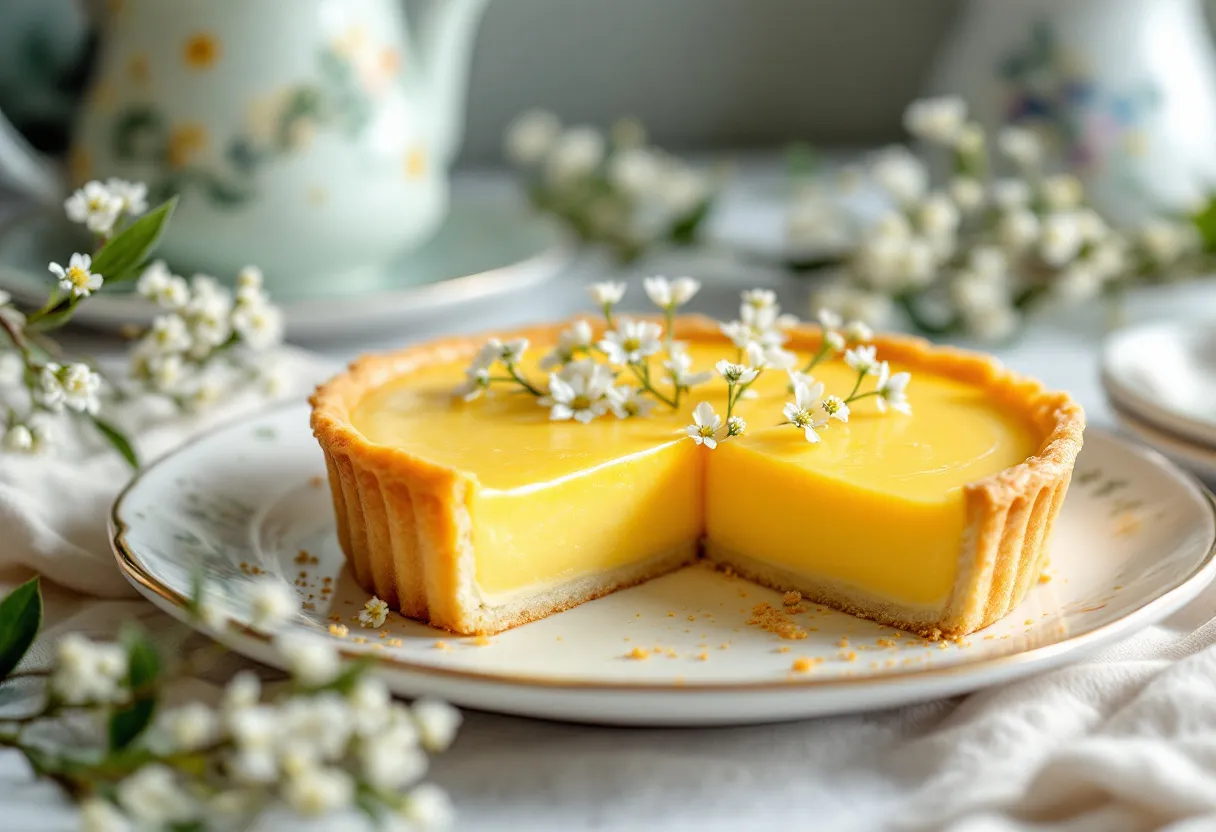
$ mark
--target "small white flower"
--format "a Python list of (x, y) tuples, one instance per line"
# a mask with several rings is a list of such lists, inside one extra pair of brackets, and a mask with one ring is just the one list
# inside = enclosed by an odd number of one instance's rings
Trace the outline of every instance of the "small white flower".
[(742, 304), (747, 307), (757, 310), (765, 310), (774, 308), (777, 304), (775, 291), (757, 288), (743, 291), (741, 294)]
[(93, 233), (108, 237), (122, 212), (124, 204), (123, 199), (111, 193), (100, 181), (90, 181), (71, 195), (64, 203), (66, 214), (71, 221), (84, 224)]
[(786, 369), (797, 363), (797, 356), (793, 353), (783, 349), (779, 346), (754, 341), (749, 343), (745, 351), (750, 365), (758, 370), (767, 368)]
[(49, 685), (55, 696), (70, 705), (103, 704), (119, 701), (125, 697), (124, 683), (128, 667), (127, 654), (120, 645), (94, 642), (77, 633), (68, 633), (62, 637), (57, 647), (56, 664)]
[(654, 189), (662, 173), (662, 162), (653, 151), (643, 147), (636, 147), (623, 150), (615, 154), (609, 162), (607, 174), (612, 185), (623, 193), (635, 198), (644, 197)]
[(588, 291), (594, 303), (599, 307), (611, 307), (620, 302), (627, 288), (627, 283), (606, 281), (593, 283), (588, 286)]
[(1083, 240), (1087, 243), (1096, 243), (1102, 240), (1110, 233), (1110, 229), (1104, 219), (1093, 210), (1088, 208), (1081, 208), (1074, 213), (1074, 217)]
[(21, 453), (31, 453), (34, 449), (34, 440), (33, 433), (27, 425), (21, 424), (13, 424), (4, 433), (3, 443), (6, 450)]
[(53, 262), (49, 264), (49, 269), (58, 279), (59, 287), (73, 296), (81, 298), (86, 297), (103, 286), (103, 276), (90, 271), (91, 265), (91, 257), (87, 254), (73, 253), (69, 260), (69, 264), (66, 269), (58, 264)]
[(816, 430), (827, 424), (827, 418), (816, 416), (825, 387), (820, 381), (812, 385), (795, 383), (794, 388), (795, 401), (784, 406), (783, 412), (787, 422), (795, 427), (803, 430), (807, 442), (814, 443), (820, 442), (820, 438)]
[(849, 322), (844, 330), (844, 335), (849, 342), (856, 343), (867, 343), (873, 340), (874, 336), (874, 332), (868, 325), (861, 321), (855, 320)]
[(192, 342), (186, 321), (178, 313), (170, 313), (155, 317), (146, 339), (150, 347), (158, 353), (177, 353), (186, 351), (191, 347)]
[(954, 148), (958, 153), (968, 156), (974, 156), (983, 151), (986, 140), (985, 132), (979, 124), (973, 122), (963, 125), (955, 139)]
[(1102, 281), (1098, 273), (1086, 263), (1080, 262), (1074, 262), (1062, 270), (1051, 287), (1057, 295), (1068, 302), (1078, 302), (1092, 299), (1100, 293), (1102, 288)]
[(953, 145), (966, 122), (967, 109), (964, 100), (957, 96), (943, 96), (912, 101), (906, 108), (903, 115), (903, 123), (906, 130), (916, 138), (948, 145)]
[(237, 673), (226, 686), (221, 706), (226, 716), (231, 716), (240, 712), (257, 706), (260, 700), (261, 688), (260, 680), (252, 671), (244, 670)]
[(191, 376), (184, 392), (186, 406), (191, 410), (197, 412), (212, 406), (223, 398), (227, 389), (228, 380), (218, 372), (205, 370), (201, 373)]
[(557, 137), (545, 163), (546, 176), (554, 184), (560, 187), (590, 174), (599, 166), (604, 156), (605, 144), (603, 135), (594, 128), (586, 126), (576, 126), (568, 129)]
[(105, 185), (112, 196), (121, 201), (121, 211), (131, 217), (137, 217), (148, 210), (147, 196), (147, 186), (140, 182), (132, 182), (116, 178), (109, 178)]
[(136, 289), (139, 294), (163, 307), (176, 310), (184, 308), (190, 301), (189, 287), (184, 278), (171, 274), (163, 260), (156, 260), (147, 267), (137, 282)]
[(341, 670), (340, 658), (328, 639), (300, 632), (287, 632), (276, 636), (275, 647), (284, 660), (289, 670), (296, 679), (309, 686), (317, 686), (326, 684), (334, 679)]
[(253, 350), (263, 350), (276, 345), (281, 342), (284, 330), (283, 314), (279, 308), (267, 303), (243, 303), (238, 305), (232, 316), (232, 326), (246, 344)]
[(598, 345), (612, 364), (639, 364), (662, 349), (662, 329), (658, 324), (648, 321), (638, 321), (622, 318), (617, 321), (616, 329), (607, 332)]
[(418, 735), (424, 748), (433, 753), (442, 752), (451, 745), (462, 721), (462, 716), (456, 708), (445, 702), (433, 699), (420, 699), (413, 703), (412, 711), (418, 730)]
[(1017, 329), (1020, 323), (1020, 317), (1015, 309), (1007, 304), (1003, 304), (967, 311), (964, 315), (964, 324), (970, 333), (985, 341), (998, 342), (1009, 338)]
[(1020, 252), (1036, 242), (1040, 233), (1040, 224), (1038, 218), (1032, 211), (1023, 208), (1007, 211), (1001, 218), (998, 228), (998, 234), (1003, 245), (1012, 252)]
[(995, 205), (1005, 211), (1025, 208), (1029, 205), (1032, 195), (1029, 184), (1025, 180), (1012, 178), (997, 179), (991, 186), (992, 199)]
[(951, 236), (957, 231), (961, 218), (957, 208), (947, 195), (941, 193), (933, 193), (924, 199), (917, 208), (917, 218), (918, 224), (924, 233), (932, 237)]
[(687, 303), (700, 289), (700, 282), (690, 277), (681, 277), (669, 282), (666, 277), (657, 276), (644, 279), (644, 289), (651, 301), (661, 308), (668, 311), (673, 310)]
[(168, 712), (161, 717), (161, 722), (167, 735), (172, 741), (176, 749), (184, 751), (193, 751), (204, 747), (215, 741), (219, 735), (219, 720), (215, 712), (201, 702), (192, 702)]
[(390, 610), (387, 603), (373, 595), (366, 603), (358, 615), (359, 624), (365, 628), (378, 628), (384, 625)]
[(647, 416), (657, 403), (652, 399), (645, 397), (642, 390), (629, 386), (610, 387), (607, 394), (611, 409), (617, 417), (622, 419)]
[(101, 376), (82, 363), (77, 363), (58, 369), (56, 373), (62, 396), (62, 404), (70, 409), (81, 413), (96, 414), (100, 408), (99, 392), (101, 387)]
[(1079, 254), (1084, 242), (1080, 227), (1073, 213), (1056, 213), (1047, 216), (1043, 222), (1038, 244), (1039, 255), (1048, 264), (1054, 267), (1060, 267), (1066, 264)]
[(590, 324), (584, 320), (578, 320), (559, 334), (557, 343), (552, 351), (546, 354), (540, 361), (540, 368), (547, 371), (560, 367), (576, 359), (578, 352), (583, 351), (590, 347), (593, 337), (593, 332)]
[(727, 429), (727, 437), (733, 437), (742, 436), (746, 434), (747, 425), (744, 419), (738, 416), (731, 416), (727, 421), (726, 425)]
[(1044, 203), (1049, 209), (1057, 211), (1067, 211), (1079, 206), (1084, 195), (1084, 189), (1080, 180), (1070, 174), (1057, 174), (1043, 178), (1040, 187), (1040, 196)]
[(697, 209), (709, 198), (711, 191), (711, 184), (707, 177), (676, 159), (667, 159), (661, 170), (656, 187), (656, 192), (660, 201), (670, 214), (678, 218), (686, 216)]
[(521, 338), (503, 342), (495, 338), (490, 338), (473, 366), (482, 366), (489, 367), (495, 360), (500, 361), (505, 365), (515, 364), (522, 360), (523, 355), (529, 345), (528, 339)]
[(970, 269), (977, 274), (986, 278), (1001, 279), (1006, 278), (1009, 262), (1008, 256), (1002, 249), (991, 245), (980, 245), (973, 248), (969, 253), (968, 262)]
[(313, 817), (324, 815), (349, 806), (355, 795), (355, 784), (353, 778), (346, 772), (336, 768), (313, 766), (306, 766), (300, 771), (293, 773), (288, 779), (282, 790), (283, 798), (290, 808), (301, 815)]
[(1038, 137), (1031, 129), (1017, 126), (1007, 126), (998, 131), (997, 142), (999, 148), (1006, 156), (1024, 169), (1033, 168), (1041, 162), (1043, 154), (1042, 145)]
[(957, 275), (950, 288), (952, 300), (964, 314), (994, 307), (1007, 305), (1009, 301), (1008, 286), (1003, 274), (984, 273), (973, 270), (963, 270)]
[[(289, 772), (301, 764), (316, 761), (338, 761), (345, 755), (354, 731), (354, 720), (349, 705), (344, 697), (331, 690), (316, 695), (293, 697), (280, 706), (278, 714), (279, 726), (278, 748), (280, 763), (285, 771)], [(327, 640), (313, 636), (314, 639), (328, 645)]]
[(894, 313), (894, 304), (890, 296), (884, 293), (863, 288), (845, 281), (834, 281), (814, 293), (812, 308), (825, 307), (838, 310), (844, 315), (852, 319), (860, 320), (877, 329), (887, 325)]
[(271, 398), (279, 398), (289, 393), (293, 385), (293, 374), (285, 363), (281, 361), (269, 361), (261, 364), (259, 368), (262, 391), (265, 395)]
[(249, 292), (260, 291), (264, 284), (264, 275), (261, 269), (254, 265), (246, 265), (238, 271), (236, 285), (237, 283), (238, 298), (241, 292)]
[(405, 795), (401, 810), (402, 819), (422, 830), (436, 830), (450, 828), (454, 821), (455, 814), (450, 797), (439, 787), (426, 782), (417, 786)]
[(694, 361), (684, 350), (673, 348), (670, 357), (663, 361), (663, 366), (667, 370), (668, 378), (676, 387), (690, 388), (705, 383), (713, 377), (711, 372), (690, 372)]
[(118, 784), (116, 791), (119, 804), (133, 818), (149, 826), (157, 828), (167, 825), (189, 821), (197, 815), (198, 807), (190, 794), (180, 786), (173, 770), (163, 764), (152, 764), (144, 767)]
[(453, 391), (453, 395), (467, 402), (479, 398), (489, 387), (491, 383), (489, 372), (485, 367), (470, 367), (465, 370), (466, 380)]
[(928, 183), (928, 173), (923, 163), (904, 148), (899, 146), (895, 146), (880, 152), (870, 167), (871, 175), (875, 182), (889, 193), (901, 204), (910, 204), (920, 199), (925, 193)]
[(826, 308), (820, 308), (816, 314), (817, 320), (822, 328), (826, 330), (839, 330), (844, 324), (842, 317), (837, 313)]
[(721, 359), (716, 365), (716, 369), (723, 378), (730, 384), (750, 384), (758, 375), (760, 371), (741, 364), (732, 363)]
[(1119, 234), (1112, 234), (1095, 245), (1093, 249), (1088, 256), (1088, 264), (1102, 280), (1111, 280), (1122, 274), (1128, 267), (1128, 241)]
[(711, 450), (716, 448), (722, 433), (722, 422), (720, 417), (715, 413), (711, 404), (707, 402), (701, 402), (695, 408), (693, 414), (693, 423), (685, 428), (685, 432), (698, 445), (703, 445)]
[(347, 695), (353, 727), (358, 736), (373, 737), (379, 734), (389, 721), (390, 711), (393, 701), (385, 683), (377, 677), (365, 674), (357, 679)]
[(846, 351), (844, 358), (846, 364), (852, 369), (860, 374), (873, 375), (880, 371), (876, 356), (876, 347), (871, 346), (860, 346)]
[(1139, 242), (1150, 259), (1158, 266), (1170, 266), (1192, 248), (1190, 234), (1194, 230), (1166, 220), (1154, 219), (1145, 223), (1139, 231)]
[(221, 606), (205, 599), (198, 603), (195, 610), (197, 618), (204, 627), (214, 632), (219, 632), (227, 629), (229, 622), (227, 614)]
[(79, 806), (81, 825), (82, 832), (131, 832), (133, 826), (130, 820), (115, 806), (106, 799), (95, 797), (89, 797), (82, 801)]
[(848, 405), (839, 397), (834, 395), (824, 396), (821, 402), (821, 407), (825, 414), (831, 419), (835, 419), (842, 422), (847, 423), (850, 412)]
[(428, 766), (428, 759), (425, 753), (417, 747), (389, 741), (382, 738), (374, 738), (359, 747), (359, 757), (364, 779), (375, 788), (385, 793), (395, 792), (406, 786), (419, 780), (425, 773)]
[(541, 110), (530, 110), (519, 115), (511, 123), (506, 131), (505, 146), (506, 155), (516, 165), (529, 166), (540, 163), (551, 151), (561, 131), (561, 124), (557, 117), (549, 112)]
[(977, 211), (984, 206), (986, 196), (984, 187), (980, 181), (972, 177), (966, 176), (956, 176), (949, 181), (948, 190), (950, 197), (962, 212), (970, 214)]
[(39, 370), (38, 386), (36, 397), (43, 406), (54, 412), (62, 411), (65, 397), (64, 392), (59, 376), (61, 366), (54, 362), (48, 362)]
[(250, 626), (262, 629), (274, 629), (284, 624), (294, 616), (299, 608), (299, 598), (281, 578), (268, 575), (254, 580), (250, 588), (249, 598), (251, 617)]
[(607, 396), (614, 380), (611, 370), (606, 366), (587, 360), (571, 362), (559, 373), (550, 373), (549, 395), (537, 400), (542, 406), (550, 408), (550, 420), (557, 421), (573, 419), (585, 424), (608, 411), (611, 403)]
[(906, 398), (906, 389), (911, 377), (909, 372), (902, 372), (891, 374), (888, 362), (883, 361), (880, 366), (876, 389), (879, 394), (876, 398), (876, 406), (879, 411), (885, 413), (888, 406), (893, 410), (906, 414), (911, 414), (911, 407)]

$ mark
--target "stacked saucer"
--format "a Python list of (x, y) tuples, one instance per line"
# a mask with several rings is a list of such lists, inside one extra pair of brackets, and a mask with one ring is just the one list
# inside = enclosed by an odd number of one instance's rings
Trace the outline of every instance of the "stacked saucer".
[(1161, 322), (1121, 330), (1108, 338), (1103, 348), (1101, 371), (1102, 383), (1115, 417), (1126, 432), (1216, 485), (1216, 324)]

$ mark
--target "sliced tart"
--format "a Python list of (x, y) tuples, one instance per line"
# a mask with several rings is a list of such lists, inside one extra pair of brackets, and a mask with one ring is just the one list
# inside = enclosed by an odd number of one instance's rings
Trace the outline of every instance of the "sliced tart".
[[(912, 413), (881, 413), (879, 395), (853, 401), (847, 423), (834, 419), (814, 444), (780, 417), (792, 394), (786, 371), (764, 372), (741, 404), (747, 432), (709, 448), (690, 439), (685, 430), (695, 403), (705, 401), (724, 415), (727, 392), (724, 383), (696, 386), (676, 410), (659, 404), (643, 417), (556, 421), (527, 391), (505, 389), (471, 402), (452, 395), (486, 339), (454, 338), (360, 360), (314, 395), (312, 425), (326, 458), (342, 548), (359, 583), (408, 616), (461, 634), (497, 633), (684, 566), (702, 555), (775, 590), (796, 590), (813, 601), (932, 638), (961, 636), (1010, 613), (1045, 566), (1048, 538), (1082, 443), (1083, 412), (1069, 396), (1007, 371), (989, 356), (939, 347), (911, 337), (879, 336), (873, 344), (892, 372), (911, 371), (906, 397)], [(715, 322), (691, 316), (675, 319), (674, 332), (699, 370), (737, 353)], [(803, 360), (821, 352), (823, 330), (802, 325), (784, 332), (784, 348)], [(858, 373), (838, 359), (816, 365), (813, 375), (833, 391), (853, 388)], [(557, 343), (565, 324), (497, 335), (530, 340), (529, 355), (540, 355)], [(539, 383), (549, 375), (525, 356), (516, 369)]]

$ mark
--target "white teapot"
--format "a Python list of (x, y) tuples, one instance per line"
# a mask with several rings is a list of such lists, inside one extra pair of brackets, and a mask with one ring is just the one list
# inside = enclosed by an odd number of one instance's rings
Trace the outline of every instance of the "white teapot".
[(462, 130), (466, 78), (475, 31), (486, 0), (428, 0), (408, 27), (401, 0), (123, 0), (110, 3), (98, 65), (76, 126), (65, 180), (52, 163), (34, 153), (9, 124), (0, 117), (0, 175), (46, 203), (59, 204), (71, 186), (112, 176), (148, 183), (153, 200), (180, 193), (180, 205), (160, 250), (176, 270), (231, 275), (247, 263), (260, 265), (273, 285), (340, 282), (347, 286), (373, 278), (391, 257), (425, 240), (445, 218), (448, 196), (447, 169), (458, 148)]

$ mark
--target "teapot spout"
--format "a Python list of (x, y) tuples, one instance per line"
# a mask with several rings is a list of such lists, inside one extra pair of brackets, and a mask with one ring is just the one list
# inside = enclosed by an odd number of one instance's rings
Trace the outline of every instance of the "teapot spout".
[(416, 0), (417, 23), (414, 28), (416, 49), (425, 78), (430, 105), (429, 118), (433, 120), (433, 149), (445, 165), (449, 164), (458, 153), (463, 133), (468, 74), (477, 27), (488, 0)]

